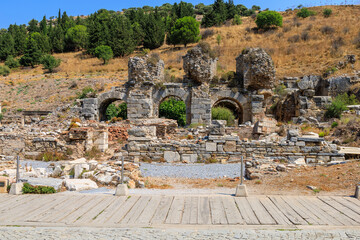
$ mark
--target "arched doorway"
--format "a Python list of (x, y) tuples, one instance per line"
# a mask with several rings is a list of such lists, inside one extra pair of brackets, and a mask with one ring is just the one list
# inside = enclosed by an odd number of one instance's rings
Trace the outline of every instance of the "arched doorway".
[(241, 105), (237, 100), (230, 98), (221, 98), (213, 104), (213, 108), (218, 107), (223, 107), (229, 109), (233, 114), (235, 118), (235, 125), (239, 125), (239, 124), (243, 123), (243, 109)]
[[(105, 100), (100, 104), (99, 111), (99, 120), (101, 121), (105, 121), (110, 120), (108, 116), (109, 116), (109, 112), (110, 108), (108, 111), (109, 106), (113, 108), (110, 112), (114, 112), (115, 110), (119, 111), (121, 109), (122, 111), (126, 111), (126, 114), (123, 116), (127, 116), (127, 109), (126, 102), (123, 101), (123, 100), (115, 98), (110, 98)], [(125, 118), (121, 116), (123, 119)], [(115, 115), (114, 117), (116, 117)]]
[(177, 96), (170, 95), (165, 97), (159, 102), (158, 110), (158, 114), (159, 118), (164, 117), (170, 119), (178, 120), (177, 121), (179, 126), (185, 126), (187, 123), (187, 108), (186, 104), (181, 98)]

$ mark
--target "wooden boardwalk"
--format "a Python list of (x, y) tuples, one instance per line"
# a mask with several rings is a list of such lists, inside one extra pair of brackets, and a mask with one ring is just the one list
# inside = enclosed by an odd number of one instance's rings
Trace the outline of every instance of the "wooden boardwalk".
[(118, 197), (105, 195), (71, 194), (37, 195), (29, 195), (13, 196), (5, 194), (0, 194), (0, 225), (12, 225), (63, 226), (98, 226), (107, 227), (175, 225), (275, 225), (287, 226), (302, 225), (353, 226), (360, 226), (360, 201), (350, 197), (343, 197), (273, 196), (258, 196), (243, 198), (237, 198), (229, 196), (151, 196), (147, 195), (141, 196)]

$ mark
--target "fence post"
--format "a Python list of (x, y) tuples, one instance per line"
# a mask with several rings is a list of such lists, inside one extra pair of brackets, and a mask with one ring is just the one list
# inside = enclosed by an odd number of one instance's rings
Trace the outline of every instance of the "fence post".
[(240, 183), (241, 184), (237, 185), (236, 190), (235, 197), (247, 197), (248, 195), (247, 191), (246, 186), (247, 185), (243, 184), (244, 172), (244, 165), (243, 156), (241, 156), (241, 168), (240, 179)]

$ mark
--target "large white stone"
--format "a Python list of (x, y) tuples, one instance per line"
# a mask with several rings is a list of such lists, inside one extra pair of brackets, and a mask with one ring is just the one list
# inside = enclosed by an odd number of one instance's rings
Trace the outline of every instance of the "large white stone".
[(98, 188), (97, 184), (93, 181), (89, 179), (65, 179), (64, 182), (66, 188), (70, 191), (80, 191), (87, 190), (96, 189)]
[(164, 151), (164, 158), (166, 162), (173, 162), (180, 161), (180, 154), (178, 152), (172, 151)]
[(217, 151), (217, 144), (212, 142), (206, 142), (206, 151), (210, 152), (214, 152)]
[(77, 164), (86, 163), (86, 159), (84, 158), (79, 158), (81, 159), (77, 159), (72, 161), (67, 162), (70, 164)]
[(193, 163), (197, 162), (198, 158), (198, 155), (196, 154), (182, 154), (182, 160), (187, 162), (189, 163)]

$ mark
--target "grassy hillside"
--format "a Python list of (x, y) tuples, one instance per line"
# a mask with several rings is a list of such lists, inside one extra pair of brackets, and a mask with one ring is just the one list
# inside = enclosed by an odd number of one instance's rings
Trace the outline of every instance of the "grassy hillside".
[[(220, 75), (228, 71), (235, 71), (235, 59), (245, 47), (261, 47), (266, 49), (273, 59), (277, 70), (277, 79), (287, 76), (301, 76), (307, 74), (321, 74), (338, 62), (347, 54), (356, 54), (358, 59), (360, 55), (360, 48), (356, 48), (354, 41), (360, 42), (360, 6), (324, 6), (311, 8), (318, 15), (304, 19), (296, 18), (296, 11), (282, 12), (284, 19), (284, 27), (264, 32), (257, 32), (255, 22), (251, 17), (243, 18), (243, 24), (238, 26), (227, 26), (210, 28), (201, 30), (203, 34), (208, 35), (204, 40), (210, 43), (219, 54), (218, 74)], [(1, 90), (0, 97), (7, 107), (15, 111), (19, 109), (51, 109), (61, 104), (73, 102), (76, 97), (76, 93), (86, 86), (91, 85), (100, 92), (108, 90), (113, 86), (120, 85), (127, 80), (127, 63), (128, 57), (114, 59), (107, 65), (102, 65), (101, 61), (81, 52), (71, 53), (55, 54), (55, 57), (61, 58), (62, 62), (57, 72), (53, 74), (44, 74), (44, 70), (40, 67), (14, 70), (8, 77), (0, 77), (0, 84)], [(175, 48), (165, 45), (151, 52), (157, 52), (164, 61), (169, 76), (182, 77), (182, 57), (188, 49), (195, 45), (190, 45), (186, 48), (182, 47)], [(354, 70), (360, 70), (360, 61), (357, 61), (353, 70), (350, 66), (333, 74), (353, 73)], [(331, 8), (333, 13), (328, 19), (322, 15), (323, 8)], [(218, 45), (217, 35), (221, 35), (221, 40)], [(131, 56), (140, 53), (140, 49)]]

